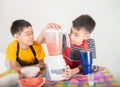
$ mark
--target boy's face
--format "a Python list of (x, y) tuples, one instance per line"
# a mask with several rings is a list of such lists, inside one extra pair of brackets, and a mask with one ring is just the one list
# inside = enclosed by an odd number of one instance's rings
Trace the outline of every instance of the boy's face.
[(77, 45), (81, 45), (83, 40), (88, 39), (90, 35), (85, 29), (86, 28), (81, 28), (78, 30), (73, 27), (71, 28), (70, 37), (71, 43)]
[(14, 35), (17, 40), (18, 40), (20, 44), (28, 46), (33, 44), (34, 37), (32, 27), (30, 25), (29, 27), (25, 27), (21, 33), (17, 34), (15, 35), (17, 36)]

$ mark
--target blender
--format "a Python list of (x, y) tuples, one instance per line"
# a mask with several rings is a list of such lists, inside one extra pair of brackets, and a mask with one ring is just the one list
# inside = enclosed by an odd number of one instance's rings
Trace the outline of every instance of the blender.
[(62, 53), (62, 31), (60, 28), (59, 30), (53, 29), (45, 29), (44, 32), (43, 31), (46, 40), (46, 44), (48, 52), (48, 54), (46, 58), (47, 61), (46, 62), (47, 67), (46, 68), (46, 78), (49, 80), (55, 81), (62, 80), (64, 79), (61, 74), (65, 68), (66, 66), (66, 64), (63, 58)]

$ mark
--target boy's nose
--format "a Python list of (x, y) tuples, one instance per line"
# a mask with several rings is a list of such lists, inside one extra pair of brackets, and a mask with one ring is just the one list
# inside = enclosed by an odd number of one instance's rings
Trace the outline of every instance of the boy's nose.
[(33, 39), (34, 37), (34, 35), (30, 35), (30, 38)]
[(71, 37), (72, 41), (74, 38), (74, 36), (72, 34)]

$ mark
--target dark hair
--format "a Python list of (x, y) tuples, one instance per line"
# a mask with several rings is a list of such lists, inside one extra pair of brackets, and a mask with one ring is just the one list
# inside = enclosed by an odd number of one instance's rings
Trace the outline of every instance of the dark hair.
[(10, 30), (11, 30), (11, 34), (14, 35), (14, 34), (22, 32), (25, 27), (27, 27), (31, 26), (32, 28), (32, 25), (28, 22), (25, 20), (15, 20), (12, 24)]
[(90, 33), (93, 31), (96, 24), (92, 17), (91, 17), (88, 15), (82, 15), (78, 17), (71, 23), (73, 23), (73, 27), (78, 30), (80, 30), (81, 27), (82, 29), (82, 27), (86, 29), (86, 31), (88, 31)]

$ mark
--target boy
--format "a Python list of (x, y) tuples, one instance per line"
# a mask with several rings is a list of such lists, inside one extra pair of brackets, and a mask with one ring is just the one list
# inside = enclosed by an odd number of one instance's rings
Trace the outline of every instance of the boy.
[[(88, 15), (81, 15), (72, 22), (72, 26), (69, 36), (65, 35), (63, 35), (63, 54), (64, 60), (65, 60), (67, 65), (65, 70), (62, 75), (63, 75), (63, 76), (66, 80), (71, 78), (71, 76), (82, 71), (81, 63), (81, 59), (80, 52), (85, 50), (86, 51), (88, 50), (92, 52), (92, 58), (96, 58), (95, 46), (94, 39), (91, 39), (90, 36), (91, 33), (94, 29), (95, 25), (95, 21)], [(62, 28), (58, 25), (53, 23), (49, 23), (51, 24), (48, 24), (46, 28), (51, 28), (58, 29)], [(45, 36), (41, 33), (38, 38), (38, 42), (41, 43), (45, 41), (44, 37)]]
[(17, 40), (12, 41), (8, 46), (6, 50), (6, 57), (10, 62), (10, 67), (15, 70), (19, 72), (20, 71), (22, 67), (29, 66), (36, 66), (43, 69), (45, 68), (45, 65), (43, 59), (45, 56), (44, 50), (43, 50), (42, 46), (35, 41), (34, 42), (34, 38), (32, 26), (30, 23), (25, 20), (17, 20), (13, 22), (11, 28), (11, 32), (12, 36)]

